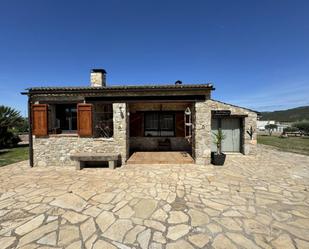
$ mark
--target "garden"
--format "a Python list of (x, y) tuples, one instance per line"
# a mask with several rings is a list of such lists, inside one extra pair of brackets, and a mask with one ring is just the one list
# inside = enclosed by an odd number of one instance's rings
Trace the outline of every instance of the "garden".
[(19, 137), (20, 134), (28, 132), (28, 124), (27, 119), (21, 116), (20, 112), (10, 107), (0, 105), (0, 167), (9, 164), (29, 159), (28, 158), (28, 144), (18, 145), (22, 141)]
[(258, 135), (258, 143), (275, 147), (280, 150), (284, 151), (297, 153), (307, 155), (309, 155), (309, 121), (304, 120), (297, 122), (293, 123), (290, 127), (285, 128), (281, 135), (273, 135), (273, 131), (277, 128), (275, 124), (270, 124), (265, 126), (266, 130), (268, 131), (268, 135)]

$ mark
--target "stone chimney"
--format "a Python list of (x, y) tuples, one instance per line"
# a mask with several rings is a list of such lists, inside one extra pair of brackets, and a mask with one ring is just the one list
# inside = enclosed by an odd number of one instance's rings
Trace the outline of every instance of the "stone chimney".
[(91, 83), (91, 87), (106, 87), (106, 71), (103, 69), (93, 69), (92, 68), (90, 77)]

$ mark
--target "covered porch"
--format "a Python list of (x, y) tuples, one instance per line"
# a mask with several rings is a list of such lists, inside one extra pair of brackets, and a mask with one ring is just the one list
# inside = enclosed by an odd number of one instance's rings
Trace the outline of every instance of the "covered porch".
[[(185, 102), (153, 102), (149, 103), (141, 102), (129, 103), (128, 107), (129, 113), (129, 151), (130, 156), (141, 158), (150, 157), (152, 162), (156, 156), (163, 157), (161, 161), (171, 161), (164, 158), (169, 156), (176, 157), (178, 161), (183, 158), (182, 153), (188, 155), (192, 158), (192, 126), (193, 112), (194, 104), (190, 101)], [(155, 153), (138, 153), (136, 152), (157, 152)], [(164, 152), (176, 152), (168, 154), (162, 152)], [(128, 161), (134, 161), (131, 157)]]

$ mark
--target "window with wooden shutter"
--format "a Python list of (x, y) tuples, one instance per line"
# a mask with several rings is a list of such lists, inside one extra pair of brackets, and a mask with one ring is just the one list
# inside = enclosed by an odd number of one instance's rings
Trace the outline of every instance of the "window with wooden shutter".
[(47, 136), (48, 134), (48, 105), (46, 104), (33, 104), (32, 107), (32, 134), (38, 137)]
[(184, 123), (184, 112), (176, 112), (176, 130), (175, 128), (176, 132), (176, 137), (183, 137), (185, 136)]
[(93, 107), (92, 104), (78, 104), (77, 107), (77, 127), (79, 136), (84, 137), (91, 137), (93, 134), (92, 115), (92, 111)]

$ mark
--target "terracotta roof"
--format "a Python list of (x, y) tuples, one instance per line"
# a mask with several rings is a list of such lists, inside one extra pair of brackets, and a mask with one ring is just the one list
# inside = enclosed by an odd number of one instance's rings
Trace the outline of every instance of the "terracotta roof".
[(20, 93), (24, 95), (49, 94), (103, 94), (107, 93), (111, 94), (116, 93), (124, 93), (151, 92), (157, 93), (161, 92), (163, 93), (166, 92), (174, 92), (189, 91), (196, 92), (208, 90), (215, 90), (212, 84), (209, 83), (205, 84), (182, 84), (148, 85), (125, 85), (117, 86), (97, 87), (93, 87), (89, 86), (85, 87), (80, 86), (56, 87), (53, 86), (49, 87), (35, 87), (27, 88), (25, 92)]
[(53, 86), (49, 87), (34, 87), (28, 88), (25, 90), (34, 91), (60, 91), (58, 90), (64, 91), (93, 90), (97, 91), (98, 90), (103, 90), (101, 91), (108, 90), (132, 90), (137, 89), (141, 90), (146, 89), (144, 90), (153, 89), (209, 89), (214, 90), (213, 84), (209, 83), (205, 83), (207, 84), (176, 84), (178, 85), (172, 84), (165, 84), (159, 85), (161, 84), (151, 85), (152, 84), (146, 85), (120, 85), (101, 87), (93, 87), (89, 86), (85, 87), (81, 86), (56, 87)]

